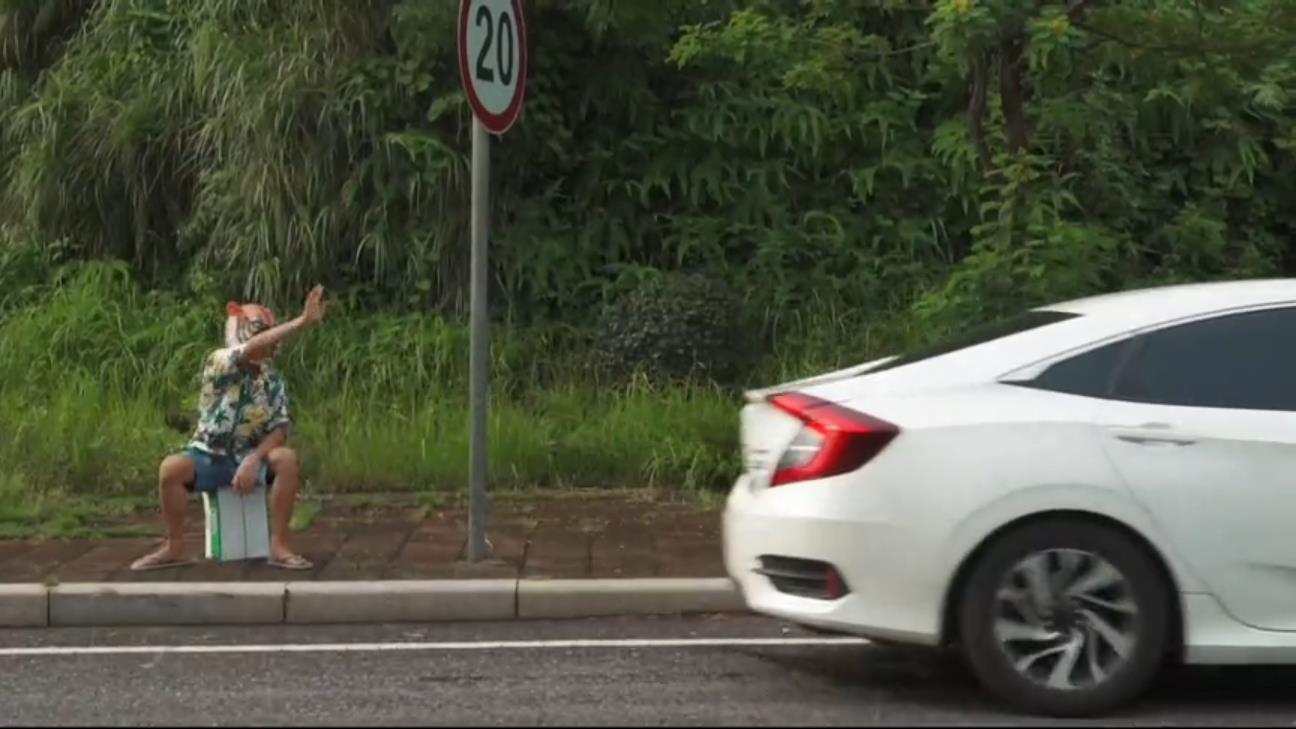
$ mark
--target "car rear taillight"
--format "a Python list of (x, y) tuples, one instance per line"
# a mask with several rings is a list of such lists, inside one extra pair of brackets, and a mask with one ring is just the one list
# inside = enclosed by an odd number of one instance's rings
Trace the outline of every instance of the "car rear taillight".
[(770, 396), (768, 400), (773, 405), (802, 421), (804, 425), (782, 455), (771, 481), (771, 487), (841, 475), (859, 469), (871, 460), (899, 434), (899, 428), (892, 424), (814, 397), (798, 393), (783, 393)]

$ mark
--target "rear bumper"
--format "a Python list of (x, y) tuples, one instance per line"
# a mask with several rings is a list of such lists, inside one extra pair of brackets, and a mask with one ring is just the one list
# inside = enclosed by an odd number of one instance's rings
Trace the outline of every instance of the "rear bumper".
[[(751, 611), (807, 626), (914, 644), (933, 645), (939, 643), (944, 586), (938, 545), (897, 518), (881, 493), (874, 494), (876, 501), (860, 503), (858, 490), (848, 504), (835, 497), (832, 481), (794, 485), (752, 493), (746, 478), (740, 478), (729, 497), (723, 519), (725, 568), (739, 586)], [(835, 601), (801, 596), (780, 590), (769, 576), (760, 573), (762, 556), (818, 561), (834, 566), (850, 592)]]

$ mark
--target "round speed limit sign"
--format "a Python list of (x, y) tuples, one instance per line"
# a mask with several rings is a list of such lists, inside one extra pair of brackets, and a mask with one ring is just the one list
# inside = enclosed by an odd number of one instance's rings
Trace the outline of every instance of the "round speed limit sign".
[(516, 121), (524, 100), (527, 71), (527, 46), (524, 18), (520, 0), (461, 0), (459, 27), (459, 61), (461, 78), (470, 104), (476, 116), (487, 130), (496, 135), (505, 133)]

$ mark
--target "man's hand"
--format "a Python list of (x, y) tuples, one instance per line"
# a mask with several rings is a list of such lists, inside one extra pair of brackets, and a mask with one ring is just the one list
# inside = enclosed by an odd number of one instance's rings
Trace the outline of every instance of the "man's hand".
[(319, 323), (323, 319), (325, 308), (323, 299), (324, 293), (324, 287), (317, 285), (311, 291), (307, 297), (301, 317), (303, 324), (307, 326), (312, 326)]
[(249, 493), (256, 487), (259, 473), (259, 469), (262, 462), (261, 455), (254, 453), (244, 459), (237, 470), (232, 483), (232, 487), (236, 493), (243, 494)]
[(307, 297), (302, 314), (290, 321), (276, 326), (253, 337), (245, 343), (244, 348), (248, 360), (255, 363), (273, 355), (279, 342), (296, 332), (319, 323), (324, 315), (325, 305), (323, 299), (325, 289), (317, 284)]

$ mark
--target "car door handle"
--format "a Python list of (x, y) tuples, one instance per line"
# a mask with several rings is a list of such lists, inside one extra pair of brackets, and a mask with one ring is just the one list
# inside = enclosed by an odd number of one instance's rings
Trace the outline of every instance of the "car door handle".
[(1131, 434), (1118, 434), (1116, 437), (1120, 440), (1139, 445), (1162, 445), (1185, 446), (1192, 445), (1196, 443), (1194, 439), (1165, 436), (1147, 436)]
[(1112, 428), (1111, 431), (1116, 438), (1122, 441), (1138, 445), (1163, 446), (1169, 445), (1182, 447), (1192, 445), (1197, 442), (1195, 438), (1171, 433), (1169, 424), (1157, 423), (1150, 423), (1135, 427), (1124, 427)]

